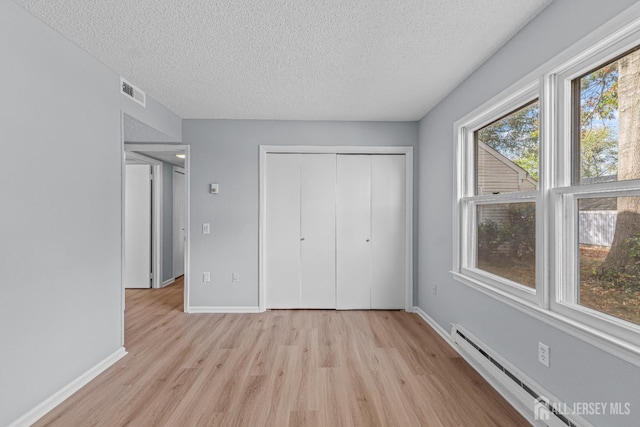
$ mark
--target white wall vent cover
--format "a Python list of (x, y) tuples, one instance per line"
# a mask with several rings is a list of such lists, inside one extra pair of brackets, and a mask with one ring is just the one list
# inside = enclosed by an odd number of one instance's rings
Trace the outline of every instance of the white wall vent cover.
[(146, 107), (146, 94), (134, 85), (129, 82), (121, 77), (121, 83), (120, 88), (123, 95), (133, 100), (138, 103), (144, 107)]
[(491, 384), (492, 382), (484, 375), (487, 374), (495, 380), (516, 399), (521, 413), (522, 409), (531, 415), (530, 420), (536, 426), (561, 427), (592, 427), (592, 425), (579, 415), (562, 413), (558, 409), (566, 406), (556, 398), (481, 341), (459, 325), (452, 325), (451, 337), (453, 341), (459, 348), (461, 353), (469, 363), (485, 377)]

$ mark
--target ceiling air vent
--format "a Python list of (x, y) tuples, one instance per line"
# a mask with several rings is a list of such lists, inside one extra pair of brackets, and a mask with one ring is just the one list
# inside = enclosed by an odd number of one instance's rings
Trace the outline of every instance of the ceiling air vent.
[(138, 103), (144, 107), (146, 107), (146, 94), (128, 81), (121, 77), (121, 92), (122, 94)]

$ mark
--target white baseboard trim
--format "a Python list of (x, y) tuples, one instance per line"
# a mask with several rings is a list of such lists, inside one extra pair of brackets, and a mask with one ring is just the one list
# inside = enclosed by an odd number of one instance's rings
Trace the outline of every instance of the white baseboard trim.
[(175, 278), (172, 278), (167, 280), (163, 282), (162, 281), (161, 288), (169, 285), (175, 282)]
[(471, 366), (515, 409), (532, 425), (542, 427), (546, 425), (540, 421), (534, 419), (533, 414), (528, 407), (525, 407), (520, 400), (513, 395), (507, 386), (494, 376), (478, 363), (469, 357), (463, 352), (458, 347), (453, 341), (450, 335), (432, 318), (423, 310), (420, 307), (414, 306), (412, 311), (417, 314), (434, 330)]
[(187, 312), (188, 313), (248, 313), (261, 313), (259, 306), (189, 306)]
[(54, 394), (42, 402), (12, 423), (7, 427), (26, 427), (33, 424), (73, 394), (123, 357), (127, 354), (126, 349), (122, 347), (91, 368)]
[(455, 345), (449, 334), (434, 320), (425, 312), (420, 307), (414, 306), (412, 311), (417, 314), (433, 329), (452, 347), (456, 350)]

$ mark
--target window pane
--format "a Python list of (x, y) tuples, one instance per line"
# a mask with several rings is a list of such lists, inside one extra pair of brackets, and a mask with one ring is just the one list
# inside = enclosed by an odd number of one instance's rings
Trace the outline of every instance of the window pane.
[(537, 189), (538, 170), (538, 119), (539, 113), (538, 100), (520, 109), (481, 129), (475, 133), (477, 195), (495, 194), (533, 190)]
[(535, 288), (535, 203), (514, 203), (481, 205), (477, 207), (477, 268), (529, 287)]
[(640, 325), (640, 197), (627, 196), (615, 198), (589, 198), (579, 199), (579, 228), (580, 270), (579, 303), (584, 306)]
[(603, 182), (640, 179), (640, 50), (635, 50), (604, 66), (585, 75), (574, 82), (579, 92), (579, 116), (575, 119), (579, 125), (580, 131), (576, 138), (579, 142), (580, 161), (579, 184), (589, 184)]

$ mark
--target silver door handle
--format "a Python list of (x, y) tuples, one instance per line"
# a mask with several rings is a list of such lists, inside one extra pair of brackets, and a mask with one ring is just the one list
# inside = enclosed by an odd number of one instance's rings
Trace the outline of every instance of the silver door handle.
[(303, 237), (299, 239), (302, 241), (303, 241), (306, 239)]
[(370, 239), (366, 239), (366, 242), (370, 242)]

